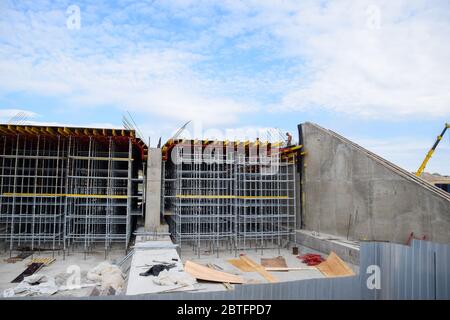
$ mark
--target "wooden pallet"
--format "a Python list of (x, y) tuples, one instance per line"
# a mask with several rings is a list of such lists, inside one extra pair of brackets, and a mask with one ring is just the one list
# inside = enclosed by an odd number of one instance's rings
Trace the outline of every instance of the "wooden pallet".
[(57, 259), (48, 257), (47, 258), (41, 257), (39, 258), (32, 258), (27, 264), (28, 266), (32, 264), (33, 263), (41, 263), (45, 266), (47, 266), (54, 262)]

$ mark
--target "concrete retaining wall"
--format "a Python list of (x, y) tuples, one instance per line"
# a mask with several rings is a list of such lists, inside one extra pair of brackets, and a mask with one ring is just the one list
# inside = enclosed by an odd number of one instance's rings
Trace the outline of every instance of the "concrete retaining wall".
[(307, 155), (303, 158), (302, 175), (302, 184), (303, 200), (301, 214), (303, 228), (310, 230), (347, 237), (356, 240), (378, 240), (405, 243), (411, 231), (417, 236), (426, 235), (429, 240), (442, 243), (450, 243), (450, 195), (408, 172), (335, 133), (311, 123), (299, 124), (299, 133)]

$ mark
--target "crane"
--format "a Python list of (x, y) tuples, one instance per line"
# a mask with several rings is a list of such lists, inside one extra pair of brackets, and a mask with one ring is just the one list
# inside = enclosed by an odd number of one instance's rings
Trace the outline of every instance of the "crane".
[(442, 139), (446, 131), (450, 128), (450, 124), (448, 123), (446, 123), (444, 128), (441, 134), (438, 136), (436, 141), (432, 147), (427, 154), (424, 160), (416, 173), (416, 176), (420, 176), (423, 172), (429, 160), (432, 156), (435, 150), (439, 143)]

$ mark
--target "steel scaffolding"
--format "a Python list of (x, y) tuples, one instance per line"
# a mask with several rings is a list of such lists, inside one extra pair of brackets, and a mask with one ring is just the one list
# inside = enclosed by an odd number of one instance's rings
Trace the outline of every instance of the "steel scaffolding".
[(81, 248), (87, 253), (96, 245), (100, 244), (107, 254), (113, 243), (121, 243), (128, 249), (134, 215), (142, 215), (143, 187), (143, 170), (141, 158), (131, 133), (123, 130), (121, 136), (109, 135), (103, 129), (103, 134), (99, 134), (96, 128), (81, 134), (40, 134), (41, 127), (26, 127), (27, 131), (18, 133), (19, 127), (10, 127), (10, 130), (0, 137), (0, 237), (11, 251), (18, 248), (62, 250)]
[[(233, 143), (219, 142), (208, 143), (202, 142), (196, 148), (193, 141), (183, 141), (188, 147), (178, 148), (176, 162), (168, 156), (163, 163), (163, 197), (164, 213), (168, 220), (174, 240), (181, 245), (188, 243), (199, 256), (202, 249), (218, 254), (220, 249), (236, 250), (274, 248), (280, 248), (287, 245), (295, 236), (296, 211), (295, 190), (296, 157), (294, 153), (289, 155), (283, 154), (276, 155), (277, 164), (268, 165), (258, 154), (254, 155), (241, 143)], [(202, 156), (207, 145), (221, 151), (213, 153), (214, 161), (207, 160)], [(256, 143), (257, 148), (263, 148)], [(238, 153), (239, 148), (244, 152)], [(264, 148), (268, 148), (267, 143)]]

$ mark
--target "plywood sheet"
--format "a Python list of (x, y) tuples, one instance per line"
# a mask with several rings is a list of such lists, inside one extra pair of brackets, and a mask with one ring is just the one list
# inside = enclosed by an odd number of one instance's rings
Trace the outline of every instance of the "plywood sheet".
[(266, 271), (264, 267), (259, 264), (258, 264), (246, 256), (244, 255), (239, 257), (241, 258), (240, 259), (244, 261), (250, 266), (257, 272), (263, 276), (267, 281), (274, 283), (274, 282), (278, 282), (278, 280), (268, 272)]
[(217, 282), (236, 283), (240, 284), (246, 282), (242, 277), (216, 270), (211, 269), (205, 266), (200, 265), (195, 263), (191, 261), (186, 261), (185, 266), (185, 271), (197, 279), (202, 280)]
[(325, 276), (329, 277), (333, 277), (352, 276), (356, 274), (352, 270), (338, 255), (333, 252), (331, 252), (327, 259), (323, 262), (317, 265), (317, 269), (319, 269)]
[(263, 267), (276, 268), (287, 268), (287, 265), (285, 260), (284, 257), (280, 256), (279, 256), (275, 258), (261, 258), (261, 264)]
[(231, 259), (226, 261), (228, 261), (228, 262), (240, 270), (244, 272), (255, 272), (255, 270), (244, 261), (240, 259)]

